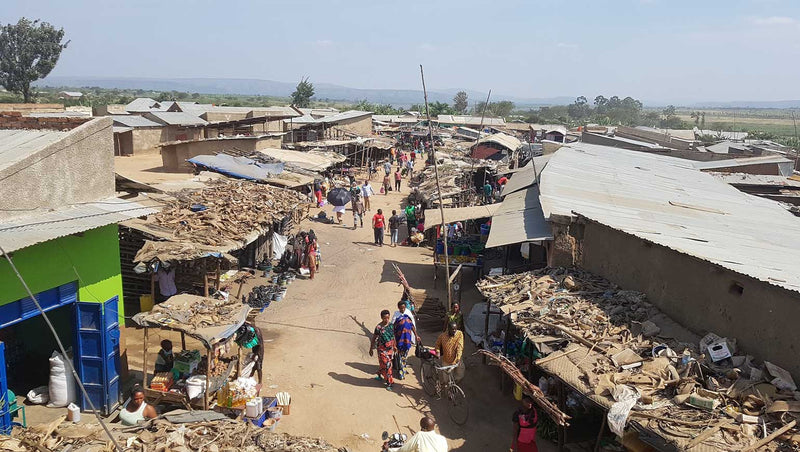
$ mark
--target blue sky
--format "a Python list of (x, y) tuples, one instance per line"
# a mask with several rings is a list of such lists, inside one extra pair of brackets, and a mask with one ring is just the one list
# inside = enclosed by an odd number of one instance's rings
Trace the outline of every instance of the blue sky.
[(679, 0), (471, 1), (414, 0), (386, 1), (289, 0), (285, 1), (93, 0), (1, 0), (0, 23), (15, 22), (21, 16), (39, 18), (65, 28), (70, 44), (52, 75), (69, 76), (224, 77), (295, 81), (307, 74), (312, 80), (360, 88), (419, 89), (419, 64), (424, 64), (429, 87), (471, 89), (527, 97), (629, 95), (649, 101), (762, 100), (800, 99), (797, 73), (800, 68), (800, 0)]

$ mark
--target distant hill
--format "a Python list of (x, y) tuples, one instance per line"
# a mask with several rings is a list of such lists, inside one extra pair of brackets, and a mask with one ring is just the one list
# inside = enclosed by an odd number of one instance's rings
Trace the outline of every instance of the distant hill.
[[(88, 87), (97, 87), (109, 89), (138, 89), (158, 91), (179, 91), (193, 93), (216, 94), (261, 95), (283, 97), (290, 97), (297, 83), (255, 79), (181, 78), (171, 79), (163, 78), (89, 77), (61, 76), (52, 76), (36, 83), (38, 86), (83, 88)], [(423, 103), (422, 90), (370, 89), (351, 88), (328, 83), (314, 82), (316, 98), (322, 100), (357, 102), (365, 99), (370, 102), (400, 106), (408, 106)], [(510, 100), (520, 107), (568, 104), (574, 102), (574, 97), (526, 98), (493, 94), (491, 101)], [(429, 90), (429, 102), (452, 102), (453, 96), (460, 89)], [(485, 100), (486, 93), (466, 90), (471, 103)]]
[(692, 105), (692, 107), (701, 108), (742, 108), (765, 109), (785, 109), (800, 108), (800, 100), (782, 100), (778, 101), (739, 101), (717, 102), (699, 102)]

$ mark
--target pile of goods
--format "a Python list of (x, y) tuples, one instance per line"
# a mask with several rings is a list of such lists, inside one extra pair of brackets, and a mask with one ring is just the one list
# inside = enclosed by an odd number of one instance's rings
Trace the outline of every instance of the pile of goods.
[(254, 379), (241, 377), (234, 381), (225, 383), (217, 394), (218, 405), (223, 407), (234, 408), (243, 408), (247, 402), (258, 395), (257, 385)]
[[(125, 450), (160, 450), (210, 452), (233, 450), (244, 452), (344, 452), (348, 449), (334, 447), (322, 439), (295, 436), (273, 433), (266, 429), (262, 429), (249, 422), (244, 422), (227, 419), (180, 424), (176, 424), (163, 419), (151, 421), (149, 429), (113, 429), (112, 433), (117, 443)], [(62, 417), (50, 423), (39, 425), (25, 429), (16, 428), (11, 436), (0, 436), (0, 450), (19, 452), (38, 452), (50, 450), (72, 450), (77, 451), (98, 450), (113, 450), (108, 438), (98, 424), (75, 424), (65, 421)]]
[[(448, 240), (448, 258), (450, 263), (475, 263), (481, 266), (482, 262), (481, 256), (485, 247), (478, 237), (466, 237), (452, 241)], [(444, 244), (442, 239), (437, 239), (435, 250), (437, 263), (445, 263), (444, 250)]]
[(169, 390), (172, 386), (174, 382), (173, 373), (171, 372), (162, 372), (160, 373), (156, 373), (150, 384), (150, 388), (156, 390), (165, 392)]
[(177, 242), (186, 239), (194, 243), (212, 246), (219, 246), (231, 242), (240, 242), (255, 231), (264, 230), (276, 221), (280, 221), (299, 206), (308, 202), (307, 198), (297, 191), (243, 181), (217, 180), (210, 187), (200, 190), (186, 190), (176, 194), (176, 199), (165, 201), (165, 206), (160, 212), (151, 217), (155, 224), (171, 230)]
[[(557, 268), (519, 274), (484, 278), (476, 285), (483, 295), (511, 316), (512, 321), (545, 357), (538, 359), (536, 364), (608, 410), (608, 426), (620, 436), (627, 422), (634, 422), (659, 435), (678, 450), (687, 450), (700, 445), (719, 450), (753, 450), (767, 444), (782, 448), (800, 448), (800, 432), (795, 427), (800, 410), (799, 393), (790, 373), (770, 362), (757, 364), (752, 356), (737, 354), (735, 339), (719, 337), (711, 333), (700, 339), (681, 328), (649, 302), (642, 293), (623, 290), (604, 279), (580, 270)], [(669, 334), (661, 335), (661, 328), (670, 325)]]

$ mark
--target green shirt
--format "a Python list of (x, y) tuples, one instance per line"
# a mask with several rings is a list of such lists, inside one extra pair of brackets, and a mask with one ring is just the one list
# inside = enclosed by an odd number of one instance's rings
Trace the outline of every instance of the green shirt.
[(412, 225), (415, 220), (415, 209), (413, 205), (410, 205), (405, 208), (405, 213), (407, 221)]

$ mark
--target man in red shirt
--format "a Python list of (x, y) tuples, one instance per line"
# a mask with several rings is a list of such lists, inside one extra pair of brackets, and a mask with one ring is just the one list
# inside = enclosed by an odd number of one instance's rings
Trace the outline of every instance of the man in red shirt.
[(383, 239), (385, 224), (385, 218), (382, 213), (382, 209), (378, 209), (376, 214), (373, 216), (372, 223), (374, 231), (374, 240), (375, 244), (382, 247), (383, 243)]

